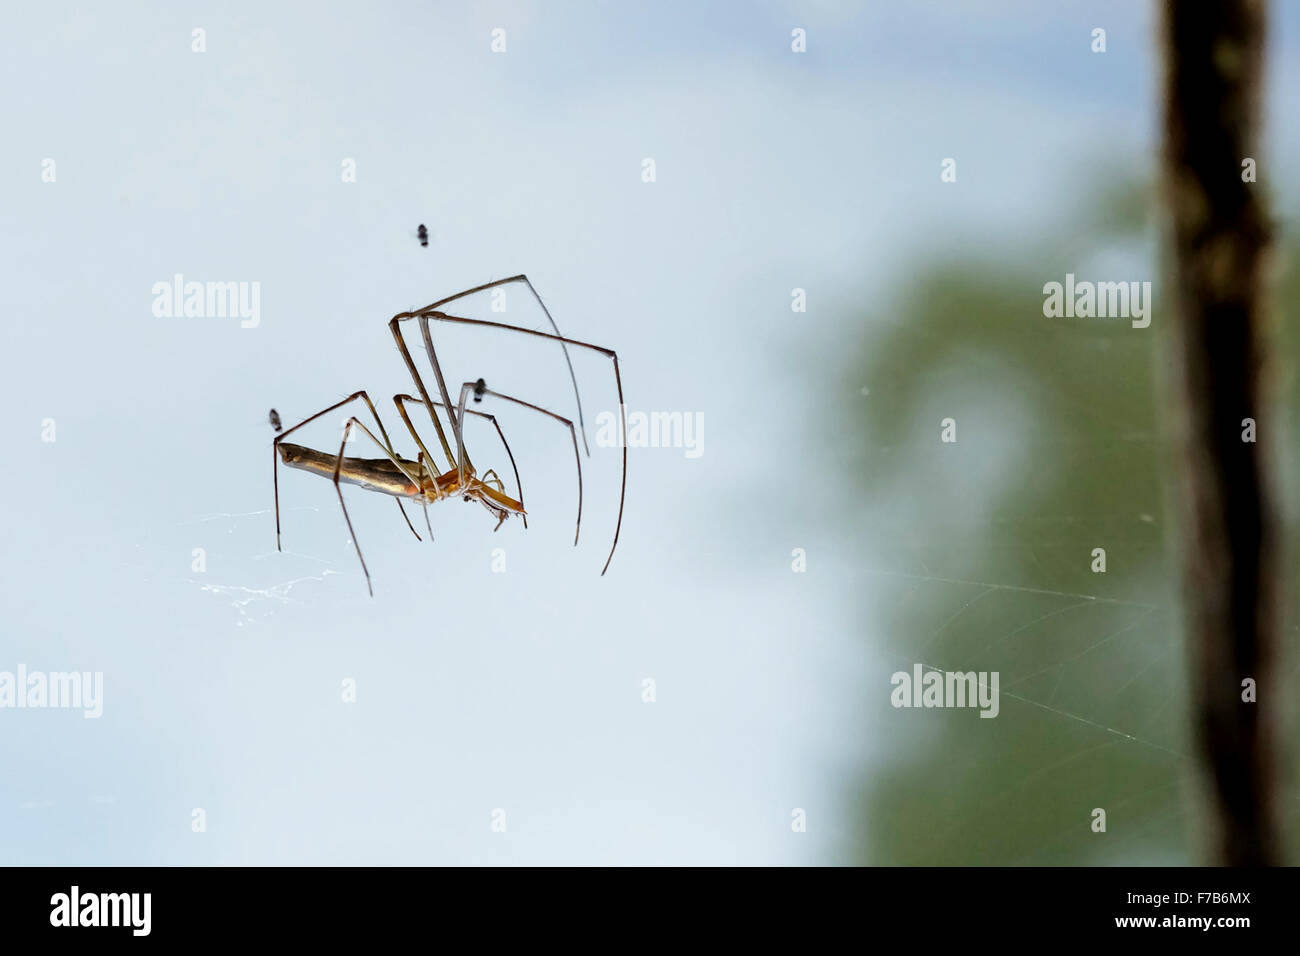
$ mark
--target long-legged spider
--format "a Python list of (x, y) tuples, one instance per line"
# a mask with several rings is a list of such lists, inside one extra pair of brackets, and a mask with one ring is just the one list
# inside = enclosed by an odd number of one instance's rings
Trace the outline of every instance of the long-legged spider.
[[(590, 456), (575, 373), (567, 351), (570, 345), (595, 351), (612, 359), (623, 430), (626, 434), (625, 406), (617, 354), (613, 350), (562, 336), (551, 315), (525, 274), (476, 286), (413, 312), (398, 313), (388, 325), (418, 392), (418, 396), (400, 394), (393, 397), (394, 406), (419, 450), (415, 460), (399, 456), (369, 395), (362, 389), (278, 434), (272, 443), (277, 545), (280, 549), (281, 529), (278, 494), (278, 463), (331, 478), (372, 597), (374, 589), (341, 492), (341, 482), (393, 496), (411, 532), (420, 538), (400, 502), (404, 498), (420, 501), (431, 540), (427, 504), (454, 497), (479, 503), (497, 519), (496, 530), (514, 513), (527, 524), (521, 483), (512, 452), (494, 415), (465, 408), (470, 393), (479, 403), (486, 395), (551, 417), (569, 429), (578, 473), (578, 506), (574, 545), (578, 543), (582, 509), (582, 474), (576, 432), (582, 431), (584, 448)], [(430, 334), (430, 321), (500, 329), (556, 341), (562, 346), (574, 386), (579, 422), (577, 430), (571, 420), (535, 404), (490, 389), (482, 379), (461, 385), (458, 402), (453, 405)], [(516, 281), (525, 284), (550, 321), (554, 334), (501, 323), (451, 315), (439, 310), (449, 302)], [(466, 450), (463, 426), (466, 414), (484, 418), (494, 425), (513, 467), (518, 499), (509, 496), (501, 479), (493, 469), (478, 476)], [(347, 420), (337, 454), (330, 454), (284, 441), (292, 432), (358, 399), (363, 400), (378, 427), (382, 441), (354, 415)], [(417, 319), (442, 401), (431, 398), (402, 335), (401, 324)], [(436, 457), (425, 444), (406, 410), (409, 403), (426, 408), (449, 468), (439, 473)], [(371, 460), (343, 456), (354, 426), (380, 448), (385, 457)], [(611, 548), (601, 573), (606, 573), (619, 540), (626, 487), (627, 447), (623, 441), (619, 510)], [(436, 410), (441, 409), (451, 424), (454, 452)]]

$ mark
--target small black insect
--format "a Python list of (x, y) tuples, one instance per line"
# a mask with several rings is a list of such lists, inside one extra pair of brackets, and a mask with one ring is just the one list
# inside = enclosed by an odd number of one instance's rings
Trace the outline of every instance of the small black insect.
[(280, 417), (277, 411), (273, 407), (269, 413), (269, 420), (274, 429), (277, 433), (281, 431), (282, 425)]
[(486, 384), (483, 378), (479, 378), (474, 385), (474, 402), (481, 402), (483, 394), (486, 389)]
[(423, 224), (419, 224), (417, 235), (420, 242), (421, 246), (427, 248), (428, 244), (428, 232), (426, 226)]

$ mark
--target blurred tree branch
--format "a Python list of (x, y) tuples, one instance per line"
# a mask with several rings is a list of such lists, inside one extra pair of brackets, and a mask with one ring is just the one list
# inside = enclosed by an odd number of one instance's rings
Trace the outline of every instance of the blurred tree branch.
[[(1273, 758), (1276, 688), (1271, 680), (1282, 617), (1278, 561), (1280, 527), (1260, 443), (1243, 439), (1244, 419), (1254, 419), (1264, 446), (1277, 431), (1263, 412), (1265, 261), (1271, 234), (1255, 183), (1243, 181), (1242, 163), (1259, 144), (1266, 9), (1264, 0), (1219, 0), (1207, 3), (1164, 0), (1164, 184), (1170, 217), (1183, 454), (1180, 492), (1184, 533), (1183, 577), (1192, 665), (1192, 715), (1212, 797), (1214, 862), (1236, 865), (1276, 864), (1279, 853)], [(1249, 677), (1257, 683), (1258, 703), (1243, 702), (1242, 682)]]

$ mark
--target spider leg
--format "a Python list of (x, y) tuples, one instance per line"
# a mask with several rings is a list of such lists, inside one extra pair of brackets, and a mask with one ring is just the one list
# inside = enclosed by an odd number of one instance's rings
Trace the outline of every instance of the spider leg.
[[(441, 404), (433, 401), (421, 377), (402, 334), (400, 326), (401, 317), (394, 317), (389, 323), (390, 331), (415, 385), (420, 398), (428, 411), (443, 451), (451, 468), (460, 468), (465, 459), (461, 431), (451, 411), (451, 402), (432, 341), (426, 337), (426, 346), (442, 400)], [(443, 407), (452, 419), (453, 435), (457, 444), (457, 454), (453, 456), (453, 452), (434, 407)], [(413, 429), (403, 410), (402, 415), (409, 428)], [(432, 465), (432, 456), (428, 456), (430, 465)]]
[[(451, 315), (439, 312), (421, 312), (415, 313), (401, 313), (390, 319), (390, 326), (400, 338), (400, 333), (396, 332), (401, 322), (416, 318), (420, 320), (423, 332), (427, 335), (427, 322), (431, 320), (480, 327), (501, 329), (561, 342), (595, 351), (608, 357), (612, 360), (619, 405), (619, 410), (622, 428), (620, 434), (626, 435), (626, 405), (624, 399), (618, 358), (615, 351), (595, 344), (512, 325)], [(606, 574), (619, 539), (625, 502), (627, 465), (627, 444), (625, 439), (622, 443), (621, 484), (618, 514), (610, 552), (601, 573)]]
[[(374, 443), (387, 453), (387, 449), (360, 420), (353, 416), (346, 421), (333, 474), (333, 481), (349, 532), (364, 573), (369, 593), (373, 598), (373, 589), (369, 572), (360, 548), (341, 490), (341, 470), (349, 434), (354, 425), (370, 438)], [(413, 478), (393, 455), (389, 456), (406, 477), (413, 482), (418, 491), (421, 486), (417, 478)]]
[(579, 430), (582, 435), (584, 450), (589, 458), (590, 452), (585, 433), (585, 419), (583, 413), (578, 385), (567, 345), (568, 340), (563, 339), (556, 323), (540, 295), (524, 273), (474, 287), (439, 300), (418, 311), (431, 312), (451, 302), (483, 291), (513, 283), (523, 283), (531, 294), (546, 316), (556, 336), (560, 338), (560, 343), (570, 375), (578, 411)]
[[(434, 538), (428, 514), (428, 507), (427, 496), (422, 493), (420, 499), (431, 544), (434, 540)], [(432, 474), (433, 472), (426, 463), (425, 453), (422, 451), (417, 454), (417, 462), (420, 466), (422, 470)], [(433, 480), (436, 488), (436, 475)]]
[[(518, 493), (518, 499), (522, 505), (524, 501), (521, 481), (513, 453), (495, 416), (487, 413), (466, 409), (466, 413), (479, 417), (484, 418), (491, 422), (496, 430), (508, 455), (515, 476)], [(414, 428), (405, 412), (404, 403), (409, 402), (423, 404), (423, 400), (414, 396), (402, 394), (394, 396), (393, 400), (409, 429), (414, 433)], [(527, 516), (522, 516), (524, 528), (527, 529)], [(446, 408), (440, 403), (432, 403), (437, 407)]]
[(461, 390), (460, 400), (462, 407), (470, 390), (479, 395), (489, 395), (524, 407), (548, 416), (562, 423), (569, 429), (573, 443), (578, 480), (578, 507), (574, 546), (578, 543), (582, 510), (583, 490), (581, 467), (581, 458), (579, 454), (575, 430), (572, 421), (542, 407), (514, 397), (497, 392), (483, 385), (479, 382), (464, 383)]
[[(384, 439), (381, 447), (397, 465), (396, 454), (385, 428), (372, 401), (364, 389), (353, 393), (341, 401), (318, 412), (278, 434), (273, 442), (273, 482), (276, 522), (277, 550), (281, 550), (281, 526), (278, 502), (278, 478), (279, 446), (290, 434), (307, 424), (359, 398), (363, 400), (373, 416)], [(394, 498), (408, 526), (419, 541), (419, 538), (399, 500)], [(403, 473), (410, 477), (398, 463)], [(345, 426), (345, 437), (348, 432)]]

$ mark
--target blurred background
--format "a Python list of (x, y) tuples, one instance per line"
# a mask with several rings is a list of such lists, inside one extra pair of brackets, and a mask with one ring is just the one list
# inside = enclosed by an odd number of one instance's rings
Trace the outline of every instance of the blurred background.
[[(1197, 862), (1204, 832), (1193, 781), (1168, 479), (1167, 317), (1158, 248), (1155, 10), (1131, 3), (827, 3), (135, 5), (129, 10), (49, 3), (12, 10), (0, 48), (10, 148), (0, 155), (9, 318), (3, 391), (10, 414), (1, 670), (103, 672), (103, 712), (0, 709), (0, 862), (15, 864), (1155, 864)], [(617, 510), (620, 452), (597, 443), (596, 415), (617, 407), (609, 361), (575, 352), (592, 456), (584, 459), (582, 541), (572, 547), (576, 476), (567, 432), (551, 420), (498, 406), (524, 485), (530, 528), (446, 501), (429, 510), (437, 540), (416, 542), (388, 500), (344, 491), (376, 588), (371, 600), (329, 481), (281, 469), (284, 552), (275, 551), (268, 408), (291, 424), (365, 387), (399, 448), (415, 456), (388, 398), (412, 387), (385, 324), (393, 314), (519, 271), (529, 274), (565, 334), (618, 350), (629, 412), (682, 412), (701, 425), (698, 447), (630, 448), (622, 542), (600, 577)], [(1269, 73), (1268, 144), (1258, 175), (1278, 220), (1278, 409), (1290, 442), (1276, 451), (1295, 528), (1297, 196), (1300, 11), (1275, 5)], [(562, 355), (546, 343), (483, 330), (434, 329), (452, 387), (472, 378), (571, 415), (574, 401)], [(890, 707), (890, 674), (913, 666), (1001, 672), (1000, 715)], [(1152, 325), (1044, 317), (1042, 286), (1066, 277), (1154, 283)], [(260, 283), (260, 319), (155, 316), (153, 286), (184, 279)], [(500, 316), (483, 296), (459, 312), (544, 329), (537, 306), (513, 289)], [(467, 426), (474, 463), (512, 478), (493, 431)], [(305, 445), (336, 450), (343, 414), (294, 433)], [(957, 419), (957, 443), (939, 442), (945, 417)], [(1091, 832), (1094, 807), (1107, 809), (1107, 833)], [(1284, 664), (1295, 677), (1294, 622)]]

